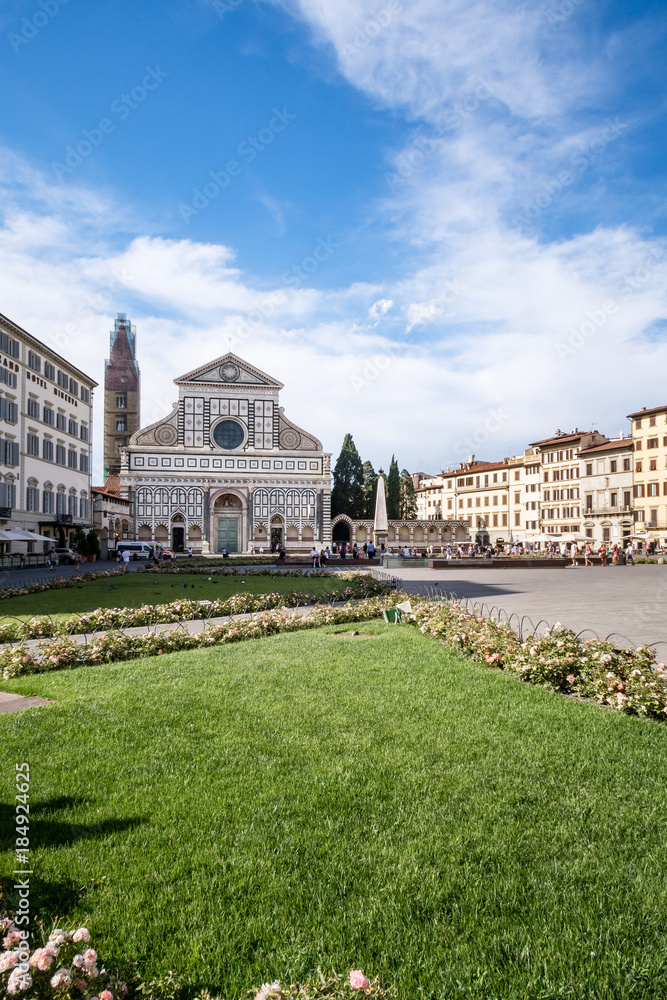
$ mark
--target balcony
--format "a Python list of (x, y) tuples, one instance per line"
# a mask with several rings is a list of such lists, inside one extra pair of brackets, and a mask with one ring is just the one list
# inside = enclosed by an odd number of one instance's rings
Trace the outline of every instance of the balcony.
[(618, 515), (632, 515), (634, 508), (631, 506), (611, 506), (609, 507), (605, 507), (583, 508), (583, 516), (588, 517)]
[(0, 519), (4, 520), (12, 518), (12, 507), (6, 507), (2, 506), (0, 509)]
[(55, 513), (55, 524), (68, 525), (72, 524), (73, 520), (73, 515), (65, 513)]

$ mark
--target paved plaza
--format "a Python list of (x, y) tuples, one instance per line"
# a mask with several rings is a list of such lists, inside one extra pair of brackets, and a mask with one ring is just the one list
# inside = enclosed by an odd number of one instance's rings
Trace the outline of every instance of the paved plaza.
[(435, 589), (492, 608), (502, 608), (507, 614), (528, 615), (535, 625), (544, 618), (550, 625), (558, 622), (578, 632), (589, 629), (603, 639), (613, 633), (618, 645), (656, 643), (660, 660), (667, 659), (667, 565), (640, 564), (632, 566), (585, 567), (549, 569), (462, 569), (432, 570), (420, 568), (381, 572), (385, 576), (396, 576), (409, 593), (430, 594)]

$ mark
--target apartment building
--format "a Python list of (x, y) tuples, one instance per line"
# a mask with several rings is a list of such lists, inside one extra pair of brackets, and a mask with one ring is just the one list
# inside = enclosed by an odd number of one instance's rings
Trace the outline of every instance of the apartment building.
[(584, 534), (596, 549), (603, 543), (628, 543), (633, 533), (633, 440), (629, 437), (622, 437), (599, 444), (580, 449), (581, 475), (582, 512)]
[(667, 404), (647, 409), (646, 407), (629, 415), (632, 425), (634, 469), (633, 473), (634, 483), (635, 527), (639, 536), (644, 535), (647, 540), (667, 544)]
[(553, 540), (574, 537), (582, 537), (581, 462), (580, 453), (582, 449), (605, 443), (608, 439), (597, 431), (575, 431), (568, 434), (558, 430), (553, 437), (534, 442), (530, 446), (539, 457), (542, 471), (541, 512), (542, 535), (555, 536)]
[(0, 313), (0, 528), (23, 528), (51, 538), (61, 545), (69, 544), (78, 525), (89, 529), (91, 525), (90, 492), (90, 444), (92, 436), (92, 392), (97, 383), (25, 330)]

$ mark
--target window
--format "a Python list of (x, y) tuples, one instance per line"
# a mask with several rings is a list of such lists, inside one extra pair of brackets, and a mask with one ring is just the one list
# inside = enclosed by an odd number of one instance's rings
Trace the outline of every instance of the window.
[(67, 465), (66, 464), (66, 450), (64, 446), (65, 445), (57, 444), (56, 449), (56, 464), (63, 466)]
[(28, 487), (26, 491), (26, 500), (27, 510), (30, 512), (39, 512), (39, 490), (34, 487)]
[(89, 439), (89, 435), (88, 426), (82, 425), (80, 429), (80, 436), (81, 440), (87, 442)]
[(77, 499), (76, 495), (70, 494), (68, 498), (68, 514), (76, 518), (77, 512)]
[(653, 449), (659, 447), (659, 438), (654, 437), (652, 438), (648, 438), (646, 442), (647, 449)]
[(43, 513), (48, 514), (53, 514), (55, 505), (55, 495), (53, 491), (49, 490), (43, 490)]
[(88, 403), (90, 402), (90, 393), (88, 389), (81, 387), (80, 392), (80, 397), (83, 402)]
[(586, 510), (588, 511), (592, 511), (593, 507), (593, 495), (591, 494), (587, 494), (586, 497)]
[(476, 507), (480, 507), (481, 505), (481, 499), (480, 497), (476, 497), (475, 500), (475, 505)]
[(623, 461), (623, 471), (631, 471), (631, 459), (627, 458), (626, 457)]
[(54, 366), (48, 362), (45, 362), (44, 367), (44, 376), (51, 381), (55, 381), (56, 377), (56, 370)]
[(498, 496), (496, 495), (494, 495), (492, 500), (493, 506), (498, 506)]
[(656, 416), (654, 415), (649, 418), (649, 427), (655, 427), (656, 425)]
[(467, 499), (467, 507), (470, 508), (472, 507), (472, 498), (470, 497), (468, 498)]
[(43, 419), (44, 423), (53, 426), (55, 418), (53, 409), (45, 405), (43, 409)]
[(57, 413), (56, 418), (56, 423), (57, 429), (64, 431), (66, 430), (66, 419), (65, 415), (61, 413)]
[(657, 459), (653, 459), (649, 461), (649, 471), (657, 471)]
[(515, 470), (514, 473), (514, 479), (515, 481), (519, 481), (520, 477), (520, 470)]
[(521, 515), (517, 512), (514, 516), (514, 524), (516, 527), (520, 527), (521, 519)]
[(127, 430), (126, 421), (123, 417), (123, 419), (116, 419), (116, 432), (123, 432)]
[(605, 527), (604, 529), (603, 527), (603, 541), (607, 542), (610, 541), (611, 536), (609, 527)]
[(41, 374), (41, 358), (30, 350), (28, 352), (28, 366), (33, 370)]
[(73, 469), (77, 469), (78, 462), (77, 461), (77, 452), (72, 449), (68, 449), (67, 462), (68, 468)]
[(635, 428), (639, 430), (642, 426), (642, 419), (640, 418), (636, 418), (635, 421)]
[(76, 420), (70, 418), (68, 422), (68, 433), (73, 436), (78, 436), (78, 424)]
[(498, 475), (499, 474), (495, 473), (493, 475), (493, 483), (497, 483), (498, 481)]
[(66, 513), (66, 498), (64, 492), (58, 492), (56, 499), (56, 513), (61, 515)]
[[(223, 420), (215, 426), (213, 433), (214, 441), (219, 448), (226, 450), (232, 450), (240, 447), (244, 439), (244, 433), (240, 424), (232, 420)], [(470, 484), (472, 486), (472, 479)]]
[(479, 476), (476, 477), (476, 482), (475, 484), (478, 489), (480, 486), (481, 481), (481, 477)]
[(498, 527), (498, 514), (496, 513), (494, 514), (493, 515), (493, 525), (494, 527)]
[(505, 482), (507, 481), (507, 472), (503, 472), (502, 475), (502, 481)]
[(127, 407), (127, 399), (126, 394), (116, 394), (116, 408), (123, 409)]
[(623, 503), (624, 507), (631, 507), (631, 491), (624, 491), (623, 498)]
[(657, 517), (658, 513), (657, 508), (651, 508), (650, 511), (650, 520), (651, 524), (656, 525), (657, 525)]
[(637, 440), (634, 445), (635, 451), (641, 451), (642, 449), (642, 444), (641, 440)]
[(19, 446), (18, 442), (5, 439), (0, 439), (0, 463), (11, 467), (15, 467), (19, 465)]
[(448, 510), (452, 510), (453, 506), (453, 502), (452, 499), (448, 499), (448, 503), (447, 504)]
[(16, 488), (14, 484), (10, 483), (0, 482), (0, 505), (14, 510), (16, 506)]
[(644, 484), (635, 484), (635, 498), (641, 498), (645, 496), (644, 489)]
[(69, 379), (66, 373), (58, 369), (57, 376), (57, 382), (60, 387), (66, 390), (70, 389), (69, 388)]
[(514, 495), (514, 500), (515, 504), (519, 504), (520, 502), (520, 496), (521, 498), (520, 492), (515, 492)]
[(27, 439), (27, 455), (39, 457), (39, 436), (29, 433), (28, 432)]
[(611, 507), (617, 507), (618, 505), (618, 495), (616, 492), (612, 492), (610, 496), (610, 503)]
[(4, 367), (0, 367), (0, 381), (11, 388), (16, 389), (17, 387), (17, 375)]
[(79, 396), (79, 387), (78, 383), (75, 379), (71, 378), (69, 380), (69, 391), (71, 395), (75, 396)]
[(644, 520), (644, 511), (642, 510), (636, 510), (635, 513), (635, 520), (639, 522), (643, 522)]
[(464, 507), (464, 502), (462, 498), (459, 498), (458, 504), (460, 509)]
[(81, 497), (79, 503), (79, 515), (81, 518), (88, 519), (89, 515), (89, 502), (87, 498)]
[(80, 471), (88, 473), (89, 469), (89, 458), (87, 454), (81, 453), (80, 456)]
[(638, 474), (642, 472), (642, 463), (643, 462), (639, 461), (635, 463), (635, 470)]
[(27, 407), (28, 416), (39, 420), (40, 410), (39, 404), (36, 399), (29, 398), (28, 401), (28, 409)]
[(487, 507), (489, 506), (490, 501), (490, 497), (487, 495), (485, 495), (484, 500), (484, 506)]
[(648, 490), (647, 495), (651, 497), (659, 496), (659, 483), (648, 483)]
[(49, 461), (53, 461), (53, 443), (51, 440), (44, 438), (42, 448), (42, 456), (44, 460)]
[(0, 332), (0, 350), (1, 350), (8, 355), (15, 358), (19, 358), (19, 342), (11, 338), (4, 332)]
[(18, 421), (18, 405), (3, 396), (0, 399), (0, 419), (3, 419), (9, 423), (16, 424)]
[(610, 465), (610, 472), (612, 473), (616, 473), (617, 471), (617, 460), (611, 460)]

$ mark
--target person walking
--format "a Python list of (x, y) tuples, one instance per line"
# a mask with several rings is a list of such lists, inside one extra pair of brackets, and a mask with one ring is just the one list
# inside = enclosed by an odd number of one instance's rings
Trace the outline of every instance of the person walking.
[(587, 543), (585, 547), (584, 554), (585, 561), (583, 566), (594, 566), (591, 560), (592, 550), (591, 546)]
[(571, 542), (570, 552), (573, 566), (577, 566), (577, 560), (578, 548), (576, 542)]
[(49, 552), (48, 561), (49, 571), (54, 572), (57, 564), (57, 558), (55, 548), (52, 546)]
[(375, 547), (372, 539), (368, 544), (366, 548), (367, 555), (368, 559), (373, 559), (375, 554)]
[(626, 549), (626, 562), (634, 565), (633, 552), (633, 546), (631, 542), (629, 542)]
[(619, 547), (616, 543), (614, 546), (612, 558), (612, 565), (619, 565)]
[(608, 564), (608, 551), (606, 545), (603, 543), (599, 550), (601, 561), (601, 565), (605, 568)]
[(74, 552), (74, 558), (76, 570), (77, 575), (80, 571), (82, 559), (81, 555), (76, 549)]
[(129, 571), (128, 566), (129, 568), (130, 554), (129, 549), (125, 548), (122, 552), (122, 559), (124, 566), (124, 573), (127, 573)]

